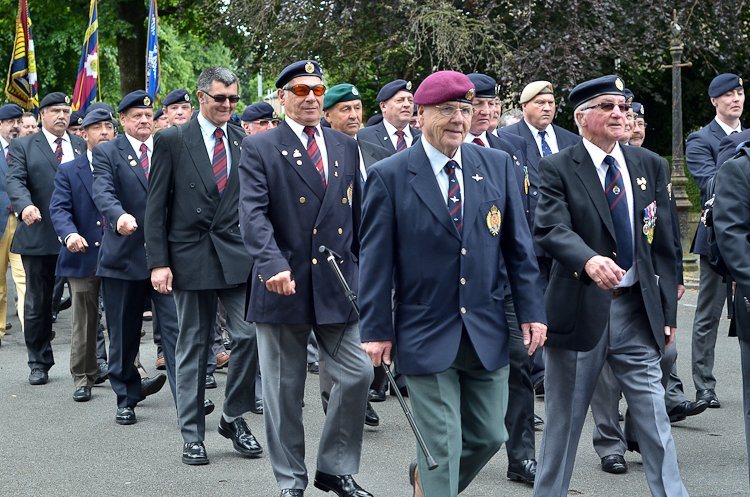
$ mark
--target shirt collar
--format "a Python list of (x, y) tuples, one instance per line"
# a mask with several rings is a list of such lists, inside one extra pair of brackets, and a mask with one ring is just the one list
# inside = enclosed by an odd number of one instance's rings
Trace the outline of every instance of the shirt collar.
[[(285, 116), (285, 121), (291, 128), (295, 134), (297, 136), (301, 138), (303, 135), (306, 139), (308, 137), (304, 132), (305, 125), (303, 125), (295, 121), (288, 116)], [(320, 122), (314, 127), (316, 130), (316, 136), (322, 136), (322, 130), (321, 132)]]
[[(524, 116), (523, 120), (531, 132), (535, 139), (536, 139), (540, 132), (540, 130), (528, 122)], [(547, 127), (542, 131), (547, 131), (547, 136), (551, 136), (550, 127), (551, 129), (551, 123), (547, 125)]]
[(3, 150), (7, 147), (9, 146), (9, 142), (7, 142), (1, 135), (0, 138), (0, 148), (1, 146)]
[(741, 124), (738, 124), (737, 128), (732, 128), (728, 125), (719, 119), (718, 114), (714, 119), (724, 131), (727, 135), (731, 134), (734, 131), (738, 131), (738, 132), (742, 130)]
[[(385, 119), (383, 119), (383, 123), (389, 136), (394, 136), (397, 130), (398, 129)], [(403, 130), (405, 137), (412, 138), (409, 125), (406, 125)]]
[(424, 135), (422, 135), (421, 139), (424, 149), (435, 175), (439, 174), (450, 160), (454, 161), (458, 164), (458, 168), (462, 168), (461, 147), (458, 148), (453, 158), (448, 157), (434, 147), (425, 139)]
[[(50, 145), (51, 146), (55, 145), (56, 147), (55, 141), (58, 137), (54, 135), (48, 131), (42, 126), (42, 128), (41, 129), (45, 137)], [(70, 142), (69, 136), (67, 132), (65, 132), (61, 138), (62, 138), (62, 140), (66, 142)]]
[(480, 134), (480, 135), (476, 136), (471, 133), (467, 133), (467, 134), (464, 140), (464, 143), (472, 143), (474, 139), (479, 139), (486, 145), (484, 146), (488, 145), (487, 132), (485, 131)]
[(608, 155), (612, 156), (620, 167), (625, 167), (626, 165), (623, 153), (619, 143), (616, 143), (613, 149), (609, 154), (585, 138), (583, 138), (583, 143), (596, 168), (600, 168), (606, 156)]
[[(197, 118), (198, 121), (203, 133), (212, 137), (217, 127), (209, 121), (199, 112)], [(223, 131), (225, 138), (227, 135), (227, 123), (218, 128)]]
[(131, 146), (136, 153), (139, 153), (141, 144), (145, 143), (147, 147), (148, 151), (153, 152), (153, 135), (150, 135), (146, 141), (142, 142), (136, 138), (132, 136), (125, 132), (125, 135)]

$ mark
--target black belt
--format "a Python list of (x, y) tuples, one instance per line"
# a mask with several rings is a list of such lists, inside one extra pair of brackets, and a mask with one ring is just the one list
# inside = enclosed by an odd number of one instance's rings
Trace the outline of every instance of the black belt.
[(614, 288), (613, 291), (612, 298), (616, 298), (626, 294), (632, 292), (640, 294), (641, 292), (640, 286), (637, 281), (635, 284), (629, 287), (622, 287)]

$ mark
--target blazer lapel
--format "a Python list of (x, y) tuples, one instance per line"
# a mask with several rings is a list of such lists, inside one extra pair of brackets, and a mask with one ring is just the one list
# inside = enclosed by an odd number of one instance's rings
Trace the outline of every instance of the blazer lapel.
[(136, 176), (146, 191), (148, 191), (148, 181), (142, 168), (137, 154), (133, 149), (124, 133), (120, 138), (120, 142), (119, 147), (121, 156), (124, 162), (127, 166)]
[(326, 191), (320, 176), (305, 147), (286, 122), (283, 120), (278, 129), (281, 136), (280, 144), (276, 146), (282, 156), (291, 167), (300, 176), (319, 199), (323, 201)]
[(51, 167), (56, 171), (59, 165), (56, 157), (49, 144), (46, 139), (46, 137), (43, 132), (39, 131), (36, 135), (37, 139), (36, 139), (38, 147), (42, 153), (47, 159)]
[(539, 162), (541, 157), (535, 138), (523, 119), (518, 125), (521, 136), (527, 141), (527, 163), (537, 172)]
[[(198, 119), (190, 121), (185, 127), (183, 142), (203, 183), (211, 198), (218, 205), (221, 199), (212, 166), (212, 159), (208, 154)], [(233, 159), (235, 154), (233, 153)]]
[(712, 120), (711, 123), (711, 129), (714, 135), (719, 143), (723, 138), (727, 136), (727, 135), (718, 123), (714, 120)]
[(601, 217), (611, 236), (615, 239), (615, 232), (608, 203), (598, 175), (595, 167), (591, 159), (582, 142), (575, 146), (578, 147), (573, 155), (573, 159), (578, 163), (576, 173), (579, 177)]
[(89, 161), (86, 158), (86, 161), (81, 163), (78, 167), (78, 175), (81, 181), (89, 195), (93, 199), (93, 192), (92, 188), (93, 180), (93, 175)]
[(433, 170), (420, 141), (408, 150), (410, 152), (408, 171), (415, 175), (408, 181), (416, 193), (436, 219), (455, 237), (459, 239), (461, 238), (448, 212), (446, 204), (443, 198)]
[[(477, 214), (479, 206), (483, 198), (483, 193), (485, 181), (472, 179), (473, 177), (486, 176), (481, 169), (481, 162), (478, 158), (474, 159), (474, 153), (471, 146), (467, 146), (461, 145), (462, 156), (463, 184), (464, 188), (463, 197), (463, 238), (466, 239), (469, 235)], [(505, 185), (514, 189), (516, 185)]]
[(386, 128), (382, 120), (376, 127), (375, 131), (377, 135), (380, 144), (389, 150), (391, 154), (395, 154), (396, 150), (389, 136)]

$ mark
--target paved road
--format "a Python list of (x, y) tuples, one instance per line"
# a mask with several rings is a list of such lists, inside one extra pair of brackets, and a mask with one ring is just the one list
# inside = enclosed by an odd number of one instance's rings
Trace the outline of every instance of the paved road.
[[(44, 386), (29, 386), (26, 353), (17, 316), (10, 316), (13, 328), (0, 346), (0, 496), (125, 496), (232, 496), (275, 497), (279, 494), (267, 456), (257, 460), (242, 459), (216, 431), (226, 377), (225, 373), (216, 373), (219, 389), (208, 391), (218, 408), (207, 420), (206, 446), (212, 464), (193, 468), (180, 463), (181, 439), (168, 387), (137, 406), (138, 424), (123, 427), (114, 423), (115, 399), (108, 382), (94, 388), (92, 401), (85, 403), (72, 402), (73, 384), (68, 371), (70, 340), (70, 311), (64, 311), (55, 327), (57, 338), (52, 342), (57, 364), (50, 372), (51, 382)], [(691, 496), (750, 496), (742, 414), (740, 363), (736, 340), (726, 337), (727, 323), (723, 321), (717, 346), (716, 374), (722, 407), (673, 425), (682, 478)], [(389, 397), (385, 403), (374, 404), (381, 417), (381, 427), (366, 428), (361, 472), (356, 481), (377, 496), (412, 496), (406, 469), (415, 452), (414, 440), (395, 398)], [(590, 416), (583, 433), (569, 495), (606, 496), (650, 496), (639, 454), (627, 453), (626, 458), (630, 468), (626, 475), (611, 475), (601, 472), (598, 458), (591, 445), (591, 421)], [(462, 495), (504, 497), (531, 496), (531, 487), (506, 480), (507, 459), (503, 448)], [(690, 332), (697, 293), (688, 291), (679, 308), (678, 368), (690, 398), (695, 394), (690, 375)], [(316, 447), (323, 416), (318, 397), (318, 376), (308, 375), (304, 412), (309, 470), (314, 475)], [(151, 373), (156, 355), (148, 323), (141, 349), (143, 363)], [(247, 414), (248, 424), (265, 447), (262, 416)], [(307, 495), (324, 495), (310, 484)], [(543, 401), (537, 400), (537, 413), (544, 413)], [(537, 432), (537, 445), (542, 433)]]

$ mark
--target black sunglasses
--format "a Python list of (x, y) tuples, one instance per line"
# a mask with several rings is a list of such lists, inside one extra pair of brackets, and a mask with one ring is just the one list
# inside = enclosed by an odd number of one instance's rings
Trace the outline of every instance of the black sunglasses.
[(231, 104), (235, 104), (239, 102), (241, 96), (237, 95), (228, 96), (224, 95), (217, 95), (215, 96), (208, 93), (209, 92), (204, 92), (204, 94), (210, 97), (220, 104), (225, 103), (228, 99)]

